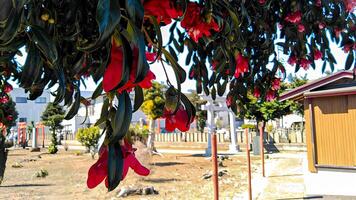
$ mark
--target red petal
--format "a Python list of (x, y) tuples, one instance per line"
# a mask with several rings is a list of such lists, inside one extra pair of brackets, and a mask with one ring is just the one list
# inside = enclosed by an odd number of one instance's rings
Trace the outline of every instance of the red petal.
[(87, 185), (90, 189), (94, 188), (102, 182), (107, 176), (107, 170), (108, 152), (106, 148), (103, 152), (103, 153), (95, 164), (91, 166), (88, 172)]
[(121, 81), (123, 68), (123, 56), (122, 49), (118, 47), (116, 47), (114, 43), (111, 50), (111, 58), (110, 62), (105, 71), (103, 78), (103, 88), (105, 92), (108, 92), (114, 89), (119, 83)]

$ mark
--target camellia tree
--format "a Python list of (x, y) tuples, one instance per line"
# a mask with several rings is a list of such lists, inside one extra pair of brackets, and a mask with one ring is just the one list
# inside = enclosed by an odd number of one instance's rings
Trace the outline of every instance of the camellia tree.
[[(140, 106), (131, 104), (129, 94), (134, 87), (135, 93), (144, 88), (149, 87), (154, 75), (150, 70), (149, 64), (153, 62), (161, 63), (164, 69), (169, 66), (174, 70), (173, 74), (166, 73), (168, 86), (174, 89), (167, 90), (167, 95), (173, 97), (166, 100), (166, 124), (172, 129), (189, 127), (195, 116), (195, 109), (186, 96), (181, 93), (181, 85), (188, 77), (196, 81), (196, 89), (198, 93), (204, 92), (215, 98), (216, 94), (221, 95), (228, 89), (227, 104), (236, 114), (239, 106), (248, 100), (248, 94), (259, 90), (261, 101), (274, 98), (277, 94), (272, 85), (278, 71), (285, 72), (285, 68), (279, 59), (278, 44), (289, 58), (288, 63), (295, 67), (295, 71), (316, 67), (315, 60), (323, 60), (322, 71), (326, 69), (327, 63), (332, 71), (336, 62), (329, 44), (334, 41), (348, 54), (345, 69), (354, 68), (355, 46), (355, 16), (353, 12), (355, 4), (354, 0), (283, 0), (279, 1), (265, 0), (200, 0), (196, 1), (182, 0), (84, 0), (77, 1), (61, 0), (39, 1), (35, 0), (2, 0), (0, 15), (0, 67), (2, 84), (11, 78), (29, 93), (29, 99), (35, 99), (40, 95), (45, 87), (54, 88), (55, 103), (64, 102), (69, 108), (66, 116), (67, 120), (76, 114), (82, 101), (80, 87), (89, 75), (99, 85), (92, 98), (105, 94), (101, 117), (96, 124), (104, 127), (106, 140), (101, 148), (106, 152), (107, 168), (92, 168), (103, 174), (98, 180), (106, 179), (107, 186), (110, 191), (117, 187), (123, 177), (122, 172), (128, 150), (122, 141), (129, 127), (133, 109)], [(163, 44), (161, 28), (170, 25), (169, 43)], [(27, 54), (25, 63), (21, 66), (14, 57), (21, 55), (19, 49), (25, 47)], [(182, 58), (190, 69), (187, 74), (177, 61)], [(177, 120), (185, 122), (177, 126), (171, 123)], [(182, 51), (187, 52), (187, 57), (181, 58)], [(171, 84), (171, 78), (176, 79), (176, 84)], [(137, 98), (136, 103), (144, 102)]]
[(12, 86), (7, 84), (3, 84), (0, 88), (2, 96), (0, 99), (0, 120), (1, 118), (0, 125), (0, 184), (2, 182), (5, 170), (7, 157), (7, 152), (6, 148), (8, 148), (5, 137), (9, 131), (11, 127), (15, 126), (16, 125), (16, 121), (18, 117), (18, 113), (15, 106), (17, 104), (8, 96), (12, 89)]

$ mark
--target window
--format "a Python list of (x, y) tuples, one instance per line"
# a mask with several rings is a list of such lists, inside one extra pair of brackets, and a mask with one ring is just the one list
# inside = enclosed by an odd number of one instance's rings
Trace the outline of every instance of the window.
[(27, 118), (19, 118), (19, 122), (27, 122)]
[(27, 98), (25, 97), (16, 97), (16, 103), (27, 103)]
[(46, 98), (47, 97), (40, 97), (36, 99), (35, 102), (36, 103), (40, 104), (44, 104), (47, 103)]

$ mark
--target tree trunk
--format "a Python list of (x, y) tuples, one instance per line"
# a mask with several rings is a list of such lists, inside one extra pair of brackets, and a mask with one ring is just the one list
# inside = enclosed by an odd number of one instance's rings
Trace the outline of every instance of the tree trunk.
[(5, 138), (0, 132), (0, 185), (1, 185), (4, 175), (6, 166), (7, 154), (7, 152), (5, 146)]
[(149, 122), (149, 135), (147, 141), (147, 147), (151, 152), (154, 151), (155, 151), (154, 143), (155, 137), (155, 120), (151, 119)]

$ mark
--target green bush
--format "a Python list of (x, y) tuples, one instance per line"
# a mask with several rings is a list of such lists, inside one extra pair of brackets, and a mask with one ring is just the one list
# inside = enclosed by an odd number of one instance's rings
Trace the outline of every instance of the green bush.
[(48, 152), (51, 154), (56, 154), (58, 152), (58, 148), (57, 148), (56, 144), (51, 143), (48, 148)]
[(241, 125), (241, 127), (242, 129), (246, 129), (247, 128), (251, 130), (255, 130), (256, 129), (256, 125), (252, 124), (245, 124)]
[(98, 141), (100, 137), (101, 136), (99, 127), (93, 126), (92, 126), (88, 128), (82, 128), (78, 129), (76, 136), (77, 140), (84, 146), (89, 150), (92, 155), (93, 159), (95, 154), (96, 153)]
[(140, 141), (144, 143), (146, 143), (149, 134), (149, 130), (147, 126), (140, 127), (140, 125), (138, 124), (134, 125), (130, 125), (129, 131), (128, 132), (125, 137), (127, 139), (131, 142), (134, 141)]

